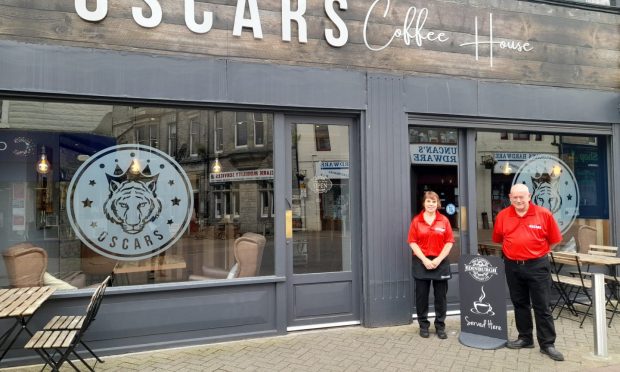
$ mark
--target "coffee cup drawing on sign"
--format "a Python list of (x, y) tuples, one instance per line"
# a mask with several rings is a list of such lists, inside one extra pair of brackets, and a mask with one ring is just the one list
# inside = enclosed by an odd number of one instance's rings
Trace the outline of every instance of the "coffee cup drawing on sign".
[(475, 314), (482, 315), (486, 315), (493, 316), (496, 314), (491, 310), (493, 309), (490, 303), (482, 301), (485, 299), (486, 295), (484, 291), (484, 287), (482, 285), (481, 290), (482, 294), (478, 300), (473, 302), (473, 306), (474, 306), (470, 311)]

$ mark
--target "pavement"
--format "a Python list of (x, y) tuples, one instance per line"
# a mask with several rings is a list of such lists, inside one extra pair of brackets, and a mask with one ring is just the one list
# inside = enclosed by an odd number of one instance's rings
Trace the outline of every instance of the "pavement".
[[(366, 328), (358, 326), (294, 332), (281, 336), (235, 341), (104, 357), (104, 362), (96, 365), (96, 371), (227, 371), (439, 371), (558, 371), (605, 372), (620, 371), (620, 317), (608, 330), (608, 358), (595, 357), (592, 318), (587, 318), (582, 329), (575, 320), (559, 318), (556, 322), (557, 339), (555, 347), (565, 355), (565, 362), (556, 362), (540, 353), (538, 347), (531, 349), (512, 350), (505, 348), (494, 350), (481, 350), (462, 345), (458, 340), (460, 329), (460, 317), (452, 316), (447, 319), (448, 340), (439, 340), (432, 331), (429, 339), (423, 339), (418, 334), (419, 329), (416, 322), (410, 325), (376, 328)], [(508, 312), (509, 339), (516, 338), (513, 313)], [(40, 365), (5, 369), (9, 371), (33, 372), (42, 369)], [(73, 371), (66, 364), (60, 371)]]

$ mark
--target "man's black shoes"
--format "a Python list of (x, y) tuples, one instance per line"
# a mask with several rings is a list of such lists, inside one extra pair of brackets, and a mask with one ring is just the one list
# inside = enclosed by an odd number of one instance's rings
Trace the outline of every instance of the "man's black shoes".
[(547, 347), (541, 347), (540, 352), (547, 355), (548, 356), (552, 359), (556, 361), (564, 361), (564, 359), (563, 354), (556, 350), (554, 346), (549, 346)]
[(506, 347), (510, 349), (532, 348), (534, 348), (534, 344), (533, 341), (529, 341), (522, 339), (517, 339), (513, 341), (509, 341), (506, 343)]
[(421, 337), (425, 338), (429, 338), (430, 335), (429, 330), (428, 328), (420, 328), (420, 329), (419, 333)]
[(447, 339), (447, 335), (444, 329), (436, 329), (436, 333), (439, 339)]

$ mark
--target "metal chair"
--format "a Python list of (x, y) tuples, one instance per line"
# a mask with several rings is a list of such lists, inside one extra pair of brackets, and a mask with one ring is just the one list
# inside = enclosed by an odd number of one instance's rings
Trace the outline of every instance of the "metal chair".
[[(582, 327), (586, 317), (589, 315), (592, 305), (592, 298), (588, 291), (592, 289), (591, 281), (583, 279), (586, 277), (582, 273), (580, 261), (578, 256), (574, 254), (558, 252), (550, 252), (553, 268), (552, 279), (553, 285), (559, 291), (560, 296), (553, 307), (554, 311), (559, 305), (560, 309), (555, 319), (559, 318), (562, 312), (565, 308), (569, 310), (573, 316), (578, 316), (581, 312), (583, 315), (580, 322), (580, 328)], [(578, 275), (570, 276), (561, 274), (562, 268), (567, 265), (572, 267)], [(586, 311), (577, 310), (575, 303), (586, 307)], [(581, 300), (585, 295), (586, 301)]]
[[(66, 360), (75, 370), (80, 371), (68, 357), (72, 354), (77, 357), (90, 371), (95, 371), (76, 351), (77, 346), (82, 345), (97, 361), (103, 363), (104, 361), (96, 355), (83, 339), (84, 334), (95, 319), (102, 301), (103, 297), (108, 285), (112, 282), (112, 276), (108, 276), (95, 290), (87, 307), (85, 315), (77, 316), (56, 316), (49, 321), (42, 331), (36, 332), (23, 348), (35, 350), (46, 362), (43, 369), (49, 364), (53, 371), (58, 371)], [(55, 358), (56, 354), (60, 357)]]

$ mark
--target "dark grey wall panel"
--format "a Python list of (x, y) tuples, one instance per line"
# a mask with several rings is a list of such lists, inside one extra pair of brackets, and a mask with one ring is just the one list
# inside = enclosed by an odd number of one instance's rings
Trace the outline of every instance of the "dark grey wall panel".
[(615, 198), (611, 198), (612, 203), (611, 207), (612, 215), (612, 242), (614, 246), (618, 246), (620, 243), (620, 201), (618, 197), (620, 194), (620, 123), (612, 125), (613, 133), (611, 151), (611, 158), (609, 162), (609, 167), (611, 174), (611, 194), (616, 196)]
[(405, 324), (411, 321), (410, 251), (406, 243), (406, 238), (410, 215), (409, 211), (410, 199), (407, 122), (403, 107), (403, 80), (399, 77), (373, 74), (368, 76), (368, 103), (367, 120), (363, 127), (362, 142), (362, 175), (363, 213), (365, 217), (363, 231), (365, 315), (364, 324), (373, 327), (385, 325)]
[(520, 119), (580, 122), (599, 123), (620, 122), (620, 115), (618, 111), (618, 106), (620, 102), (620, 96), (617, 92), (599, 91), (567, 88), (509, 84), (505, 83), (479, 82), (478, 111), (478, 116), (489, 117)]
[[(276, 302), (276, 283), (162, 291), (155, 293), (114, 293), (114, 288), (109, 289), (103, 300), (98, 316), (85, 335), (86, 340), (100, 355), (107, 355), (169, 347), (278, 334), (276, 319), (283, 314), (278, 314)], [(63, 298), (47, 301), (29, 325), (32, 330), (41, 329), (53, 314), (84, 314), (89, 298)], [(41, 363), (33, 353), (16, 348), (9, 355), (8, 364)], [(23, 345), (26, 340), (25, 336), (18, 344)]]
[(305, 67), (267, 65), (263, 64), (251, 64), (236, 62), (228, 62), (227, 78), (229, 95), (228, 100), (235, 103), (246, 103), (279, 106), (310, 107), (336, 107), (340, 109), (364, 109), (366, 101), (366, 88), (365, 73), (341, 70), (313, 69)]
[(476, 115), (477, 111), (477, 82), (473, 80), (451, 78), (413, 77), (404, 79), (404, 104), (406, 112), (415, 113), (428, 113), (471, 116)]
[[(294, 308), (296, 318), (301, 318), (305, 316), (312, 316), (345, 313), (353, 313), (351, 300), (352, 296), (352, 283), (348, 281), (346, 282), (314, 283), (306, 284), (301, 284), (294, 286), (295, 294), (295, 310)], [(316, 299), (321, 297), (322, 301)]]
[(245, 63), (214, 59), (204, 59), (178, 56), (170, 57), (82, 48), (27, 44), (9, 41), (0, 41), (0, 91), (7, 91), (45, 93), (196, 102), (223, 103), (300, 107), (352, 109), (364, 109), (366, 101), (365, 73), (341, 70), (313, 69), (289, 66)]
[(1, 41), (0, 46), (0, 90), (98, 96), (127, 97), (186, 101), (222, 101), (226, 99), (226, 61), (213, 59), (203, 60), (175, 57), (166, 57), (141, 54), (131, 54), (93, 49), (27, 44), (8, 41)]
[(410, 113), (418, 113), (467, 116), (545, 121), (562, 121), (596, 123), (620, 122), (619, 106), (620, 102), (620, 95), (616, 92), (504, 83), (491, 82), (452, 78), (428, 77), (413, 77), (404, 79), (404, 102), (405, 110)]

